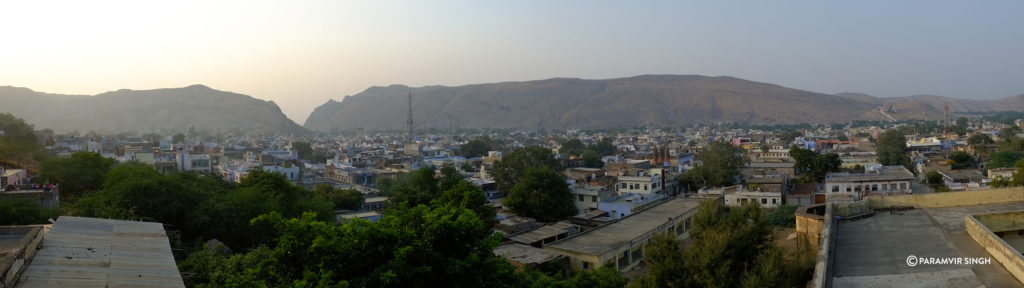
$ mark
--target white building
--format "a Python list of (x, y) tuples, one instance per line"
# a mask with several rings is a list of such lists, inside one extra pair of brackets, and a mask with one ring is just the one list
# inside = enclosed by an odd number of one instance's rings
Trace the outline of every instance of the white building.
[(298, 181), (300, 178), (300, 170), (298, 166), (292, 166), (288, 167), (280, 166), (272, 166), (268, 165), (262, 167), (263, 170), (269, 172), (275, 172), (283, 174), (288, 180), (293, 181)]
[(616, 190), (620, 195), (629, 193), (646, 194), (657, 194), (661, 192), (664, 186), (663, 169), (657, 168), (649, 169), (648, 172), (639, 172), (634, 176), (618, 176), (616, 186)]
[(598, 203), (598, 210), (608, 212), (610, 217), (617, 219), (621, 219), (646, 208), (658, 202), (657, 200), (665, 198), (664, 195), (658, 194), (626, 194), (604, 201)]
[(911, 182), (915, 179), (913, 174), (903, 166), (884, 166), (878, 167), (870, 164), (866, 169), (866, 173), (834, 173), (826, 175), (825, 184), (825, 193), (829, 194), (834, 193), (852, 193), (859, 196), (876, 195), (907, 194), (911, 193)]

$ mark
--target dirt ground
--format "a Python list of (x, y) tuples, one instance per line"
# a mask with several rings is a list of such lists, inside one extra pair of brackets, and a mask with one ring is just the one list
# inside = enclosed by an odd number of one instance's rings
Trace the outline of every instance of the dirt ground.
[(809, 245), (809, 242), (803, 237), (797, 235), (794, 227), (776, 227), (773, 232), (776, 245), (786, 251), (787, 259), (793, 259), (789, 257), (795, 257), (801, 249), (808, 249), (812, 250), (812, 253), (816, 253), (816, 245)]

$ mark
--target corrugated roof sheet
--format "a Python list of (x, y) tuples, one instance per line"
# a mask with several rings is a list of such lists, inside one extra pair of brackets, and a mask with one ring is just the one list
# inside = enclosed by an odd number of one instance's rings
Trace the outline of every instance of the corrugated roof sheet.
[(162, 225), (158, 223), (61, 216), (43, 240), (43, 246), (19, 280), (17, 287), (185, 287), (174, 260), (170, 245)]

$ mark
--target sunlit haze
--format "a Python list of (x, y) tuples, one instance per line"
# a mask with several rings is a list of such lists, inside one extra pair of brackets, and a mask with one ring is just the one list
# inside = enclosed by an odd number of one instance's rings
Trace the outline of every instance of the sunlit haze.
[(124, 88), (136, 90), (204, 85), (276, 102), (289, 118), (301, 124), (315, 107), (331, 99), (340, 100), (375, 85), (453, 85), (566, 77), (603, 79), (648, 74), (678, 74), (725, 75), (825, 93), (861, 92), (883, 97), (931, 94), (963, 98), (1000, 98), (1024, 93), (1024, 25), (1019, 24), (1023, 1), (710, 1), (698, 3), (687, 1), (644, 2), (632, 1), (60, 1), (8, 1), (0, 5), (0, 83), (51, 93), (91, 95)]

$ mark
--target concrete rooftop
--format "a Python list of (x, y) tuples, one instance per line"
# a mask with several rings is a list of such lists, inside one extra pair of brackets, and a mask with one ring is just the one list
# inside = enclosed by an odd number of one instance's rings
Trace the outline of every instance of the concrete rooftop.
[(927, 257), (992, 257), (966, 233), (964, 221), (965, 215), (1024, 210), (1024, 201), (994, 204), (941, 208), (916, 209), (895, 214), (877, 213), (872, 217), (841, 223), (837, 226), (834, 260), (833, 287), (1019, 287), (1024, 286), (1019, 282), (993, 258), (990, 264), (966, 265), (918, 265), (911, 268), (906, 261), (908, 256)]
[(657, 205), (624, 218), (618, 221), (589, 231), (575, 237), (552, 243), (548, 246), (555, 247), (563, 250), (584, 252), (595, 255), (601, 255), (651, 231), (666, 223), (670, 217), (674, 217), (687, 211), (695, 209), (699, 206), (699, 199), (673, 198)]

